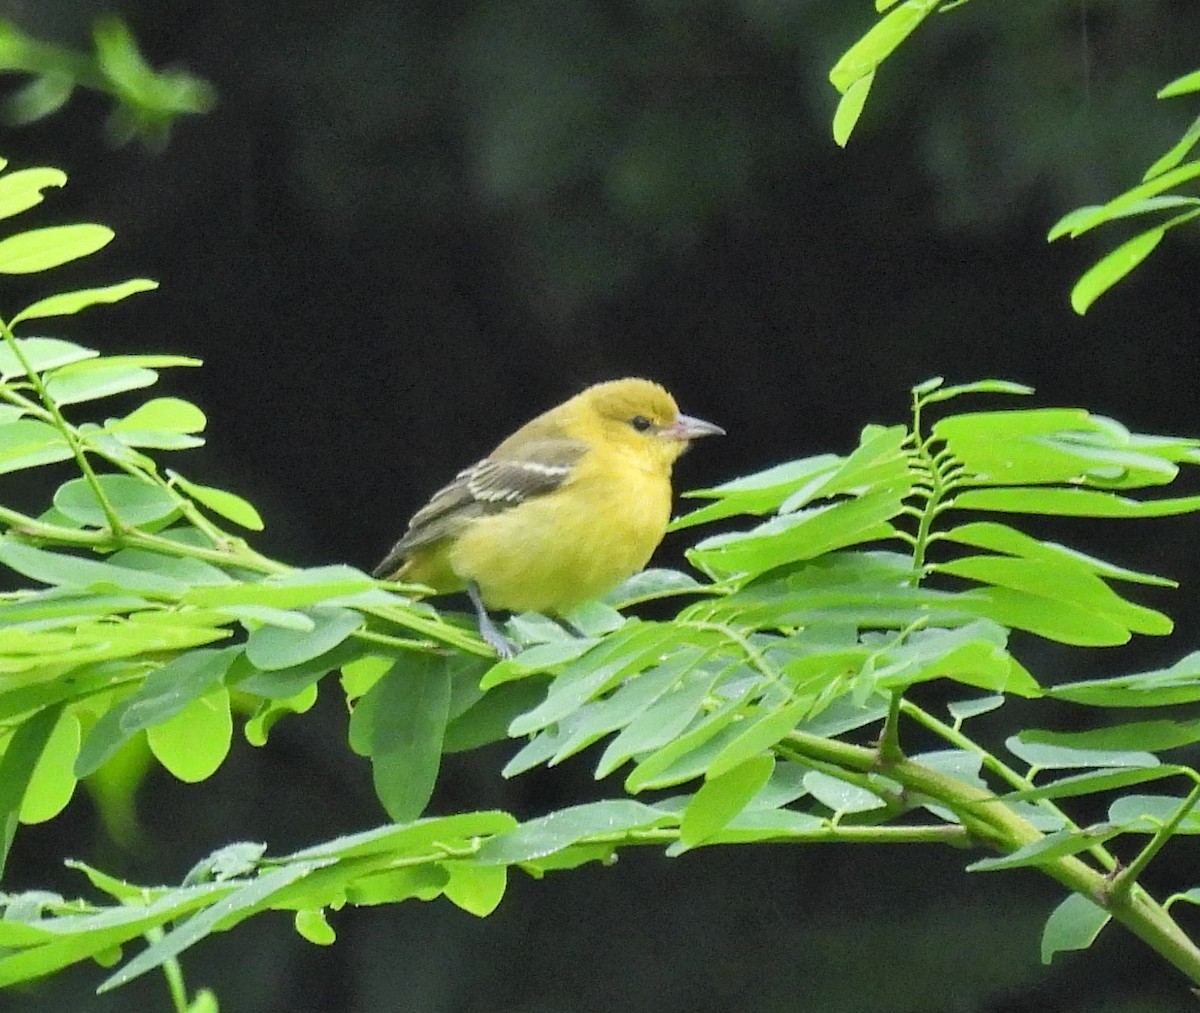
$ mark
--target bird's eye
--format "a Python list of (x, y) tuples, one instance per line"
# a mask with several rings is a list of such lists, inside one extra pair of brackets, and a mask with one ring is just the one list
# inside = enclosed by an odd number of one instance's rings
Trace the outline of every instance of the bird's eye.
[(630, 421), (630, 425), (636, 430), (640, 432), (644, 432), (650, 429), (652, 425), (651, 420), (641, 415), (633, 417)]

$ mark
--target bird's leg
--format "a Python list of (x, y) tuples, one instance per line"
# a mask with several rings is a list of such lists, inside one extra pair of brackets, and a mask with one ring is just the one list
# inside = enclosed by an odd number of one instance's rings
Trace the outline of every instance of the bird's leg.
[(495, 650), (501, 660), (513, 657), (518, 651), (517, 645), (504, 635), (490, 616), (483, 602), (478, 586), (475, 581), (468, 581), (466, 589), (476, 612), (479, 633), (484, 641)]

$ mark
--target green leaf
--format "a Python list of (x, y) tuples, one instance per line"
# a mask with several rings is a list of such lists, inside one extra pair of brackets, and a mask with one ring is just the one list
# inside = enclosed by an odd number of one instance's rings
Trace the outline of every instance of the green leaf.
[[(40, 372), (87, 359), (97, 357), (98, 352), (61, 339), (35, 337), (17, 339), (16, 343), (34, 373)], [(10, 380), (26, 376), (26, 371), (9, 345), (0, 343), (0, 380)]]
[(982, 393), (998, 393), (1010, 395), (1029, 395), (1035, 392), (1033, 387), (1010, 381), (995, 379), (986, 379), (978, 381), (937, 389), (933, 388), (927, 393), (915, 388), (914, 392), (921, 396), (922, 404), (930, 404), (969, 394)]
[(187, 584), (182, 581), (159, 574), (144, 572), (67, 554), (38, 549), (4, 538), (0, 538), (0, 562), (26, 577), (43, 583), (99, 592), (114, 589), (156, 595), (178, 596), (186, 590)]
[(1057, 569), (1070, 568), (1081, 569), (1105, 578), (1168, 587), (1178, 586), (1176, 581), (1150, 574), (1130, 570), (1055, 543), (1038, 541), (1007, 525), (993, 522), (974, 522), (959, 526), (940, 535), (943, 539), (1037, 561)]
[(845, 94), (856, 81), (875, 70), (919, 25), (938, 5), (942, 0), (907, 0), (884, 16), (840, 57), (829, 73), (829, 80), (840, 93)]
[(845, 460), (832, 453), (785, 463), (711, 488), (685, 492), (684, 497), (718, 500), (673, 520), (668, 529), (674, 531), (740, 514), (760, 516), (775, 511), (783, 501), (809, 480), (836, 470)]
[(474, 860), (481, 865), (508, 865), (536, 860), (551, 855), (585, 839), (599, 836), (618, 839), (632, 831), (648, 829), (675, 823), (678, 818), (672, 814), (629, 799), (613, 799), (569, 807), (540, 818), (525, 822), (484, 842)]
[(958, 595), (955, 604), (959, 610), (982, 616), (1002, 625), (1028, 631), (1050, 640), (1077, 646), (1115, 646), (1129, 642), (1130, 632), (1125, 624), (1094, 612), (1090, 607), (1056, 600), (1003, 587), (989, 587)]
[(38, 711), (21, 723), (11, 737), (0, 759), (0, 875), (2, 875), (17, 827), (18, 817), (29, 782), (58, 723), (63, 707), (61, 703)]
[(176, 397), (162, 397), (149, 400), (123, 418), (106, 422), (105, 429), (111, 432), (123, 432), (144, 430), (188, 434), (203, 431), (207, 422), (204, 413), (192, 403)]
[(1041, 943), (1041, 959), (1044, 964), (1049, 964), (1056, 953), (1071, 950), (1088, 949), (1112, 916), (1084, 894), (1071, 894), (1051, 912), (1044, 928)]
[(299, 631), (278, 626), (264, 626), (250, 633), (246, 645), (246, 655), (250, 662), (258, 668), (268, 670), (291, 668), (320, 656), (331, 650), (364, 625), (364, 617), (354, 610), (330, 606), (314, 606), (302, 610), (314, 623), (312, 631)]
[(458, 907), (478, 917), (485, 917), (494, 911), (503, 897), (507, 883), (507, 868), (503, 866), (478, 865), (471, 862), (455, 862), (442, 863), (450, 876), (443, 889), (444, 896)]
[(1004, 796), (1005, 801), (1026, 801), (1074, 797), (1117, 789), (1131, 785), (1189, 773), (1189, 768), (1171, 764), (1163, 764), (1152, 768), (1120, 768), (1103, 770), (1068, 776), (1032, 789), (1009, 793)]
[(1147, 169), (1143, 176), (1143, 180), (1149, 180), (1178, 166), (1200, 139), (1200, 117), (1198, 117), (1176, 143)]
[(734, 739), (722, 748), (707, 769), (706, 778), (718, 778), (775, 745), (795, 729), (800, 720), (812, 709), (812, 700), (807, 697), (801, 697), (773, 711), (768, 711), (756, 720), (747, 721)]
[(571, 732), (548, 761), (548, 765), (552, 766), (580, 751), (606, 734), (627, 726), (681, 682), (687, 673), (703, 661), (708, 652), (698, 647), (687, 647), (668, 656), (662, 664), (645, 670), (628, 679), (607, 698), (590, 704), (578, 713), (579, 722), (572, 725)]
[(132, 390), (151, 386), (157, 379), (157, 373), (153, 370), (122, 363), (113, 363), (106, 359), (99, 359), (80, 363), (55, 371), (45, 385), (48, 393), (59, 405), (66, 405), (99, 399)]
[(1086, 481), (1090, 484), (1125, 487), (1168, 483), (1177, 473), (1177, 466), (1159, 456), (1142, 452), (1125, 428), (1079, 409), (1048, 409), (966, 413), (941, 419), (932, 427), (933, 438), (942, 440), (974, 479), (991, 485), (1040, 484)]
[(402, 659), (360, 699), (351, 716), (350, 739), (354, 751), (370, 757), (376, 794), (391, 818), (399, 822), (415, 819), (420, 815), (431, 797), (439, 769), (450, 698), (450, 680), (445, 659), (431, 654)]
[(845, 147), (860, 117), (874, 79), (874, 70), (858, 78), (848, 86), (839, 101), (833, 118), (832, 131), (835, 142), (839, 147)]
[(192, 700), (180, 711), (168, 720), (147, 727), (147, 739), (152, 751), (161, 764), (182, 782), (193, 783), (204, 780), (216, 771), (227, 755), (232, 741), (232, 723), (229, 692), (221, 685), (202, 696)]
[(1169, 706), (1200, 701), (1200, 652), (1192, 652), (1168, 668), (1122, 676), (1063, 684), (1046, 690), (1047, 695), (1091, 706), (1133, 707)]
[(261, 747), (266, 744), (270, 730), (279, 719), (288, 714), (306, 713), (316, 702), (319, 693), (316, 684), (311, 684), (293, 696), (281, 699), (268, 699), (263, 702), (253, 716), (247, 720), (243, 730), (246, 739), (252, 745)]
[(1153, 754), (1144, 750), (1084, 748), (1039, 741), (1028, 741), (1026, 731), (1007, 739), (1005, 744), (1010, 751), (1035, 769), (1064, 769), (1088, 767), (1156, 767), (1159, 762)]
[[(107, 286), (58, 294), (39, 300), (18, 313), (11, 321), (12, 326), (23, 320), (73, 315), (90, 306), (118, 302), (135, 293), (157, 289), (157, 281), (139, 278)], [(0, 176), (0, 185), (4, 181)]]
[(294, 925), (296, 932), (308, 941), (316, 945), (325, 946), (332, 945), (336, 940), (336, 933), (329, 924), (322, 909), (303, 909), (297, 911), (294, 918)]
[(840, 779), (818, 771), (809, 771), (804, 776), (803, 783), (805, 788), (815, 799), (828, 808), (837, 816), (865, 812), (880, 808), (885, 805), (883, 799), (869, 791)]
[(149, 946), (99, 986), (97, 992), (102, 993), (124, 984), (157, 967), (214, 931), (218, 923), (227, 929), (264, 906), (272, 896), (291, 884), (335, 860), (331, 858), (298, 862), (274, 869), (251, 881), (239, 885), (220, 900), (179, 923), (158, 941)]
[(962, 722), (976, 716), (995, 710), (1006, 702), (1006, 698), (1002, 695), (991, 695), (983, 697), (947, 702), (947, 709), (956, 722)]
[(1009, 512), (1066, 516), (1115, 517), (1123, 518), (1171, 516), (1200, 510), (1200, 496), (1194, 496), (1140, 501), (1106, 492), (1087, 489), (1039, 488), (970, 489), (955, 496), (952, 505), (956, 508), (1005, 513)]
[[(67, 181), (67, 175), (57, 168), (37, 167), (7, 173), (0, 177), (0, 218), (7, 218), (22, 212), (41, 203), (44, 197), (41, 191), (48, 187), (62, 187)], [(10, 322), (14, 325), (19, 317)]]
[(253, 505), (240, 496), (214, 487), (203, 485), (189, 481), (175, 471), (167, 471), (172, 483), (178, 486), (191, 497), (206, 506), (215, 513), (249, 530), (260, 531), (264, 528), (263, 520)]
[[(1183, 798), (1175, 796), (1153, 795), (1126, 795), (1117, 799), (1110, 805), (1108, 815), (1110, 822), (1123, 832), (1154, 833), (1174, 818), (1187, 801)], [(1200, 814), (1194, 804), (1175, 828), (1174, 833), (1200, 834)]]
[[(540, 704), (545, 699), (546, 683), (536, 679), (526, 679), (519, 682), (504, 684), (484, 694), (476, 703), (456, 715), (451, 707), (451, 718), (447, 725), (443, 746), (443, 753), (465, 752), (507, 738), (507, 729), (513, 719)], [(478, 659), (485, 668), (486, 660)]]
[(1048, 834), (1005, 855), (977, 861), (967, 866), (967, 871), (996, 871), (1022, 867), (1046, 865), (1060, 858), (1078, 853), (1112, 838), (1121, 831), (1105, 823), (1097, 826), (1080, 830), (1061, 830)]
[(527, 734), (548, 726), (577, 711), (582, 705), (612, 689), (630, 675), (643, 670), (687, 636), (685, 631), (675, 630), (668, 626), (634, 620), (625, 625), (619, 632), (603, 640), (592, 650), (571, 664), (555, 678), (544, 702), (533, 710), (515, 719), (508, 732), (513, 737)]
[(597, 764), (595, 776), (599, 779), (606, 776), (633, 756), (654, 751), (676, 739), (697, 715), (705, 699), (722, 676), (721, 668), (698, 668), (689, 671), (677, 686), (657, 700), (630, 722), (608, 745)]
[(1157, 720), (1134, 722), (1082, 732), (1058, 732), (1035, 730), (1022, 731), (1019, 737), (1022, 742), (1088, 750), (1135, 750), (1147, 752), (1159, 752), (1200, 741), (1200, 720), (1184, 721)]
[(0, 425), (0, 475), (69, 459), (74, 454), (58, 429), (43, 422), (25, 419), (19, 419)]
[(20, 822), (27, 824), (34, 824), (50, 820), (65, 808), (72, 796), (77, 782), (72, 770), (80, 747), (81, 734), (79, 718), (69, 711), (64, 711), (51, 733), (29, 780), (20, 809)]
[(1070, 298), (1072, 307), (1077, 314), (1083, 315), (1096, 299), (1123, 278), (1147, 257), (1161, 241), (1165, 233), (1165, 226), (1160, 226), (1148, 230), (1121, 244), (1090, 267), (1073, 286)]
[(659, 568), (652, 568), (635, 574), (604, 597), (603, 601), (615, 608), (622, 609), (632, 605), (682, 594), (707, 592), (707, 587), (688, 574), (675, 570)]
[(724, 828), (768, 782), (774, 769), (775, 761), (773, 755), (755, 755), (715, 777), (708, 778), (691, 799), (683, 812), (680, 827), (680, 840), (686, 847), (694, 847)]
[(688, 559), (699, 568), (717, 577), (757, 575), (786, 564), (811, 559), (850, 545), (893, 537), (895, 531), (887, 522), (901, 511), (903, 497), (908, 493), (906, 486), (874, 489), (864, 495), (774, 518), (746, 532), (717, 535), (704, 539), (687, 552)]
[(1171, 632), (1172, 625), (1169, 619), (1159, 612), (1130, 603), (1118, 595), (1098, 577), (1081, 566), (1061, 565), (1051, 569), (1044, 558), (1035, 560), (995, 556), (971, 556), (936, 565), (936, 571), (1022, 593), (1043, 600), (1047, 599), (1091, 611), (1097, 617), (1112, 621), (1127, 630), (1150, 635), (1161, 635)]
[(285, 862), (330, 856), (340, 861), (350, 858), (383, 855), (393, 858), (425, 855), (438, 842), (456, 848), (467, 845), (470, 839), (500, 834), (517, 826), (517, 821), (508, 813), (492, 810), (456, 814), (449, 816), (422, 819), (400, 826), (390, 824), (369, 830), (342, 836), (299, 851), (280, 860)]
[(227, 608), (237, 606), (258, 606), (285, 610), (300, 609), (352, 595), (375, 587), (375, 581), (360, 572), (347, 567), (320, 567), (308, 570), (297, 570), (270, 576), (260, 581), (231, 584), (221, 587), (206, 587), (196, 588), (185, 595), (183, 600), (185, 604), (209, 608)]
[[(103, 494), (123, 522), (135, 527), (166, 519), (177, 512), (178, 508), (172, 496), (160, 486), (139, 478), (122, 474), (104, 474), (96, 477)], [(81, 477), (63, 484), (54, 494), (54, 506), (65, 516), (83, 525), (107, 528), (107, 517), (89, 481)]]
[(78, 225), (55, 226), (28, 231), (0, 240), (0, 274), (25, 274), (43, 271), (91, 254), (106, 246), (114, 237), (113, 231), (101, 225), (82, 224)]
[(176, 657), (148, 675), (138, 690), (101, 716), (85, 738), (75, 765), (75, 776), (84, 777), (92, 773), (107, 761), (127, 739), (141, 730), (169, 721), (198, 699), (214, 690), (241, 652), (240, 646), (218, 650), (206, 649), (191, 651)]
[(21, 126), (33, 123), (54, 113), (64, 106), (74, 92), (75, 82), (71, 74), (51, 71), (34, 77), (6, 97), (3, 106), (4, 120), (11, 126)]
[(1196, 160), (1157, 176), (1124, 192), (1104, 205), (1094, 209), (1090, 215), (1082, 217), (1073, 224), (1072, 237), (1077, 236), (1099, 225), (1118, 217), (1147, 198), (1160, 194), (1174, 187), (1189, 181), (1200, 175), (1200, 160)]
[(1200, 91), (1200, 70), (1195, 70), (1171, 81), (1157, 92), (1156, 97), (1160, 99)]

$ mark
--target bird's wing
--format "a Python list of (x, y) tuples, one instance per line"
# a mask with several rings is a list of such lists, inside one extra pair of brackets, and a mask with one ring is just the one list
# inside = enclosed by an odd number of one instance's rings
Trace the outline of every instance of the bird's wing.
[(531, 498), (551, 492), (564, 484), (588, 449), (588, 444), (579, 440), (555, 437), (534, 440), (499, 457), (486, 458), (460, 472), (454, 480), (433, 495), (427, 504), (413, 516), (405, 533), (374, 571), (377, 577), (393, 573), (414, 550), (455, 535), (473, 519), (509, 509)]

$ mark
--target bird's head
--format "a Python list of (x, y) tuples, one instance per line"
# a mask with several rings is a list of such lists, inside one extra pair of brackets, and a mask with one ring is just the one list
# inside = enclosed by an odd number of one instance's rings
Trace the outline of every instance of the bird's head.
[(689, 445), (691, 440), (708, 435), (724, 435), (724, 430), (714, 424), (680, 413), (673, 397), (659, 384), (639, 378), (626, 378), (593, 385), (578, 396), (580, 412), (591, 417), (600, 428), (609, 444), (646, 457), (656, 466), (667, 470)]

